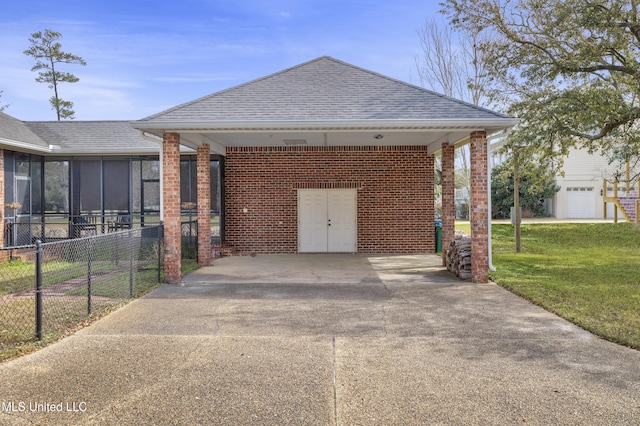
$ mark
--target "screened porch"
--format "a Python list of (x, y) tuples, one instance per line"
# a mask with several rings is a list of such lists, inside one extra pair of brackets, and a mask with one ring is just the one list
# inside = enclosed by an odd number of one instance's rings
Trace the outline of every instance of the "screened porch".
[[(97, 235), (158, 224), (161, 219), (160, 163), (158, 156), (44, 156), (19, 152), (5, 151), (5, 207), (4, 246), (17, 246), (33, 244), (37, 239), (46, 242)], [(180, 162), (181, 198), (183, 234), (195, 238), (197, 226), (196, 155), (182, 155)], [(218, 240), (220, 235), (221, 211), (219, 157), (212, 154), (210, 161), (211, 185), (211, 229), (214, 239)]]

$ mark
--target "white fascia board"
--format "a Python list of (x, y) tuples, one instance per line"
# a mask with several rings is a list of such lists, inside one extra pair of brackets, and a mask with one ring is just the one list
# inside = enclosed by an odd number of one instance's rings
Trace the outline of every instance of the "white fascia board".
[(49, 146), (45, 147), (33, 144), (2, 138), (0, 136), (0, 145), (5, 145), (16, 148), (24, 150), (35, 151), (49, 153), (54, 151), (48, 147)]
[(136, 155), (147, 155), (158, 154), (159, 150), (107, 150), (109, 151), (101, 150), (90, 150), (65, 149), (61, 150), (57, 150), (55, 154), (76, 155), (118, 155), (123, 156)]
[[(158, 155), (162, 147), (159, 144), (158, 149), (136, 150), (111, 150), (107, 151), (101, 150), (93, 150), (63, 149), (52, 151), (50, 153), (58, 155), (90, 155), (113, 156), (157, 155)], [(195, 150), (190, 147), (181, 145), (180, 150), (180, 154), (190, 154), (196, 152)]]
[(391, 129), (408, 131), (443, 130), (454, 130), (467, 129), (471, 131), (489, 129), (503, 129), (511, 127), (517, 124), (520, 120), (513, 118), (497, 118), (488, 119), (460, 119), (438, 120), (352, 120), (318, 121), (311, 120), (293, 121), (208, 121), (204, 122), (190, 121), (173, 121), (131, 122), (132, 126), (137, 129), (150, 131), (154, 130), (173, 131), (180, 133), (209, 131), (240, 132), (257, 131), (255, 132), (280, 130), (285, 131), (315, 131), (338, 130), (342, 131), (387, 130)]

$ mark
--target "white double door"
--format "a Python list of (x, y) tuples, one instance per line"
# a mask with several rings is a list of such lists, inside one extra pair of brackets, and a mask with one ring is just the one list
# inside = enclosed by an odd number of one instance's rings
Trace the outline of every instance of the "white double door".
[(298, 191), (298, 234), (299, 252), (357, 252), (357, 203), (356, 190), (340, 190), (311, 189)]

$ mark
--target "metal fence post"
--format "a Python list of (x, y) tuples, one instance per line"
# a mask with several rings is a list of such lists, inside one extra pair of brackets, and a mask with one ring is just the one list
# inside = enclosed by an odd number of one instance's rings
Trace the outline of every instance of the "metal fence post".
[(134, 252), (134, 246), (132, 238), (132, 230), (130, 229), (128, 233), (129, 245), (130, 249), (130, 253), (129, 276), (129, 286), (130, 292), (128, 297), (133, 298), (134, 293), (133, 274)]
[(157, 268), (157, 282), (161, 284), (161, 259), (162, 253), (161, 246), (162, 248), (163, 230), (163, 222), (161, 221), (158, 228), (157, 233), (158, 237), (157, 242), (158, 252), (157, 261), (158, 259)]
[(88, 251), (87, 284), (87, 314), (91, 316), (91, 309), (92, 311), (91, 305), (92, 285), (91, 281), (92, 269), (91, 256), (92, 258), (92, 238), (87, 239), (88, 248), (87, 253)]
[(37, 341), (42, 339), (42, 252), (41, 241), (37, 239), (36, 244), (36, 263), (35, 267), (36, 281), (35, 303), (36, 313), (36, 330), (35, 332)]

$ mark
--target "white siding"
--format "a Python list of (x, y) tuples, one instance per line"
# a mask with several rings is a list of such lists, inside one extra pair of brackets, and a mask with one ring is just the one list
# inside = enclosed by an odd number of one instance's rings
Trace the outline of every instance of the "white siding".
[[(564, 176), (557, 176), (557, 182), (561, 189), (556, 195), (554, 202), (555, 210), (555, 216), (560, 219), (571, 218), (586, 218), (603, 219), (603, 199), (600, 193), (603, 179), (610, 175), (616, 169), (625, 166), (618, 164), (609, 165), (607, 159), (597, 154), (590, 154), (585, 150), (572, 149), (563, 166)], [(588, 196), (584, 190), (581, 195), (579, 191), (567, 191), (568, 188), (593, 188)]]

